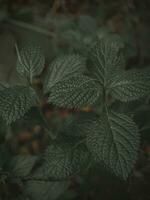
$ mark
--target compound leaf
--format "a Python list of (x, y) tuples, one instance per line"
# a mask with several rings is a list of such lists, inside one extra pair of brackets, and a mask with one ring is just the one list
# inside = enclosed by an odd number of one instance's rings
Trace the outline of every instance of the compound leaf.
[(24, 76), (31, 82), (34, 77), (40, 75), (44, 68), (45, 60), (43, 53), (40, 47), (35, 45), (28, 45), (24, 47), (23, 47), (19, 53), (18, 47), (17, 50), (18, 57), (17, 64), (17, 70), (20, 75), (24, 77)]
[(122, 73), (121, 73), (114, 77), (114, 79), (109, 86), (109, 90), (112, 95), (114, 98), (123, 102), (127, 102), (132, 100), (136, 100), (139, 98), (149, 94), (150, 92), (150, 73), (146, 70), (129, 70), (129, 71)]
[(36, 104), (37, 97), (35, 92), (32, 88), (28, 87), (20, 86), (14, 86), (16, 87), (12, 87), (6, 88), (0, 92), (0, 115), (7, 123), (8, 124), (13, 123), (11, 122), (15, 121), (23, 116), (30, 108)]
[(89, 128), (89, 133), (87, 136), (87, 146), (93, 157), (97, 162), (101, 162), (102, 161), (108, 169), (109, 169), (120, 178), (126, 179), (131, 171), (132, 168), (135, 161), (137, 157), (137, 153), (139, 142), (139, 137), (136, 125), (135, 124), (129, 117), (123, 114), (119, 114), (111, 111), (112, 112), (108, 111), (107, 115), (104, 114), (103, 118), (98, 121), (94, 121), (90, 128), (90, 125)]
[(93, 79), (83, 75), (79, 75), (81, 76), (77, 76), (71, 77), (71, 78), (58, 83), (51, 89), (51, 92), (49, 96), (49, 103), (51, 103), (55, 105), (60, 107), (73, 108), (80, 108), (80, 107), (94, 104), (99, 97), (101, 92), (101, 91)]
[(57, 83), (69, 78), (72, 76), (79, 74), (85, 69), (85, 59), (79, 55), (74, 55), (75, 54), (71, 55), (64, 55), (57, 58), (52, 62), (47, 73), (47, 75), (44, 82), (44, 88), (45, 92), (49, 92), (53, 86), (57, 84)]

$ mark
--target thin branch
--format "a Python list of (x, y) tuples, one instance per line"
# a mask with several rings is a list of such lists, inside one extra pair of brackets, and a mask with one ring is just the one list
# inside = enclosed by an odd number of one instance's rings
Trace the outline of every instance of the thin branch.
[[(56, 135), (54, 134), (53, 133), (50, 129), (50, 128), (46, 119), (41, 109), (40, 105), (38, 105), (37, 106), (38, 110), (42, 120), (44, 124), (44, 128), (45, 130), (53, 141), (54, 140), (56, 139)], [(38, 103), (40, 104), (40, 102)]]
[(57, 179), (50, 177), (36, 177), (28, 176), (24, 177), (20, 176), (11, 176), (8, 178), (13, 179), (19, 179), (24, 182), (30, 181), (41, 182), (55, 182), (62, 181), (66, 181), (70, 178), (59, 179)]
[(21, 21), (12, 19), (8, 19), (5, 21), (14, 26), (18, 26), (18, 27), (32, 31), (37, 32), (46, 36), (51, 37), (53, 38), (54, 36), (55, 35), (51, 32), (38, 26), (31, 24)]

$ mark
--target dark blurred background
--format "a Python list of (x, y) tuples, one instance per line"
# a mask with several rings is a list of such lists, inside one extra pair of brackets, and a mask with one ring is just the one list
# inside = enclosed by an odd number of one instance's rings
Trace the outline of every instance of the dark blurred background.
[[(44, 51), (46, 56), (46, 68), (51, 60), (56, 56), (62, 53), (77, 52), (85, 55), (89, 45), (94, 37), (101, 37), (110, 32), (120, 34), (126, 45), (127, 68), (139, 68), (150, 67), (150, 0), (59, 0), (0, 0), (0, 81), (9, 84), (23, 84), (17, 74), (15, 69), (16, 65), (16, 59), (15, 44), (21, 45), (27, 42), (34, 41), (40, 44)], [(143, 110), (142, 116), (137, 116), (136, 120), (141, 124), (147, 122), (147, 126), (141, 130), (141, 136), (142, 140), (139, 152), (139, 158), (136, 164), (131, 177), (125, 182), (119, 180), (104, 172), (96, 166), (82, 177), (76, 177), (71, 181), (70, 188), (60, 199), (69, 200), (118, 200), (123, 199), (128, 200), (150, 200), (150, 110)], [(46, 139), (39, 124), (33, 120), (32, 124), (19, 124), (14, 129), (15, 134), (8, 136), (8, 145), (10, 150), (15, 154), (19, 153), (25, 155), (33, 154), (34, 155), (38, 154), (46, 144)], [(52, 124), (52, 128), (59, 128), (59, 123), (72, 112), (64, 109), (54, 110), (52, 106), (48, 105), (43, 101), (41, 106), (46, 117)], [(34, 81), (35, 87), (41, 87), (41, 81), (39, 77)], [(91, 108), (87, 107), (82, 110), (84, 112), (90, 112)], [(3, 137), (2, 133), (6, 131), (1, 131), (1, 137)]]

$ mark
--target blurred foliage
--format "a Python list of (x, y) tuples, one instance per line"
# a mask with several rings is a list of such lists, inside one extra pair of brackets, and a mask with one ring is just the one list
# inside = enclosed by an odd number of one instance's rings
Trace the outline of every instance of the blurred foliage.
[[(13, 84), (15, 83), (22, 84), (21, 80), (17, 78), (15, 70), (16, 62), (15, 43), (21, 46), (27, 41), (34, 41), (42, 47), (46, 56), (46, 64), (59, 54), (77, 52), (86, 55), (89, 48), (89, 44), (97, 37), (101, 38), (110, 32), (117, 33), (122, 37), (127, 47), (125, 52), (127, 59), (126, 68), (139, 68), (150, 67), (150, 25), (150, 0), (129, 0), (125, 1), (121, 0), (106, 0), (54, 0), (0, 0), (0, 79), (5, 83)], [(135, 167), (132, 177), (126, 182), (122, 182), (106, 172), (96, 166), (86, 174), (81, 177), (73, 177), (67, 184), (68, 189), (62, 192), (60, 187), (66, 188), (66, 184), (61, 186), (56, 184), (56, 188), (52, 188), (52, 196), (48, 196), (49, 199), (72, 200), (97, 200), (101, 199), (116, 200), (124, 199), (139, 200), (149, 200), (150, 196), (149, 186), (150, 182), (150, 108), (149, 99), (141, 103), (138, 102), (124, 107), (124, 111), (130, 115), (134, 116), (135, 120), (140, 125), (140, 129), (142, 141), (139, 153), (139, 159)], [(41, 153), (48, 142), (48, 137), (41, 126), (43, 122), (37, 110), (33, 109), (30, 113), (25, 116), (22, 120), (13, 124), (13, 126), (7, 129), (4, 123), (0, 118), (0, 167), (7, 168), (7, 160), (13, 155), (41, 155)], [(63, 125), (64, 119), (68, 118), (71, 120), (75, 110), (57, 110), (41, 101), (41, 107), (53, 131), (59, 132)], [(12, 184), (7, 184), (6, 176), (2, 175), (0, 183), (0, 194), (3, 200), (23, 200), (21, 193), (22, 185), (15, 180)], [(38, 187), (31, 183), (35, 191), (35, 198), (39, 198), (39, 194)], [(35, 87), (42, 88), (41, 79), (35, 80)], [(88, 108), (83, 108), (82, 112), (90, 112), (96, 108)], [(119, 104), (113, 105), (119, 110)], [(56, 195), (60, 193), (60, 197)], [(39, 200), (43, 200), (41, 196)]]

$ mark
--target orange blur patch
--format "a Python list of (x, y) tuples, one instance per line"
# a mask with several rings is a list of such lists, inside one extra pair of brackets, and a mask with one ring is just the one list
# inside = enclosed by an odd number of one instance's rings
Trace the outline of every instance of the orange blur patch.
[(92, 110), (92, 108), (88, 106), (83, 108), (80, 110), (86, 112), (91, 112)]
[(32, 139), (32, 134), (29, 132), (26, 131), (21, 133), (18, 135), (18, 141), (20, 142), (24, 142), (28, 141)]

